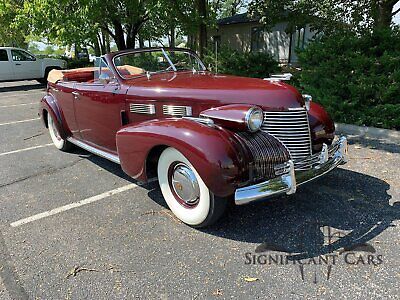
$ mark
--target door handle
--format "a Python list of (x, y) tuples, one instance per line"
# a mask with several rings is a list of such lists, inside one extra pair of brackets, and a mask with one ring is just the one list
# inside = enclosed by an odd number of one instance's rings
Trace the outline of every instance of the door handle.
[(78, 92), (74, 91), (73, 90), (72, 95), (74, 95), (74, 98), (77, 99), (78, 99), (78, 98), (80, 94)]
[(19, 63), (14, 64), (17, 66), (18, 66), (22, 65)]

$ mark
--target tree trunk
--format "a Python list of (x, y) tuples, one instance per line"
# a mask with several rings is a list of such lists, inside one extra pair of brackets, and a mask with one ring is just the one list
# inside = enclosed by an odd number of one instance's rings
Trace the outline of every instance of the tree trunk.
[(102, 53), (101, 54), (100, 42), (98, 38), (98, 37), (93, 41), (94, 43), (94, 49), (95, 55), (96, 57), (100, 57)]
[(144, 42), (144, 41), (143, 37), (139, 34), (138, 41), (139, 39), (139, 48), (144, 48), (145, 47)]
[(204, 56), (207, 45), (207, 0), (196, 0), (196, 4), (200, 19), (198, 30), (198, 49), (199, 55), (201, 58)]
[(176, 47), (175, 29), (175, 25), (172, 25), (170, 31), (170, 47), (174, 48), (175, 47)]
[(127, 39), (126, 44), (127, 49), (135, 49), (136, 47), (135, 42), (136, 44), (136, 34), (137, 36), (136, 32), (132, 31), (131, 30), (130, 34), (127, 35)]
[(100, 55), (105, 54), (105, 50), (104, 41), (101, 31), (99, 31), (99, 33), (98, 31), (96, 35), (97, 37), (97, 42), (95, 46), (96, 49), (96, 46), (100, 48), (99, 49)]
[(397, 0), (375, 0), (374, 11), (375, 9), (374, 16), (374, 25), (375, 29), (390, 29), (391, 24), (393, 15), (392, 14), (393, 9), (395, 4), (396, 4)]
[(77, 59), (78, 59), (79, 53), (78, 49), (78, 45), (76, 42), (74, 45), (74, 58)]
[(102, 38), (104, 45), (104, 53), (108, 53), (111, 52), (110, 41), (110, 37), (107, 31), (106, 31), (102, 29), (101, 32)]
[(124, 50), (128, 47), (127, 46), (125, 42), (124, 33), (122, 26), (120, 22), (114, 21), (113, 24), (115, 32), (115, 37), (114, 39), (117, 46), (118, 50)]

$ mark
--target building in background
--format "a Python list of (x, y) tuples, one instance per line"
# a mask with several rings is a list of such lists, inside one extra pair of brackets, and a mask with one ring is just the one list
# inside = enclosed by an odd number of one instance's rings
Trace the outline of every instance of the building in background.
[(217, 25), (217, 29), (211, 32), (210, 37), (214, 43), (241, 51), (264, 52), (268, 52), (279, 62), (283, 64), (297, 64), (297, 57), (295, 52), (296, 48), (304, 48), (308, 42), (315, 34), (311, 31), (309, 26), (296, 30), (292, 35), (285, 32), (287, 23), (278, 23), (269, 31), (264, 28), (259, 22), (259, 18), (250, 18), (247, 13), (243, 13), (218, 20)]

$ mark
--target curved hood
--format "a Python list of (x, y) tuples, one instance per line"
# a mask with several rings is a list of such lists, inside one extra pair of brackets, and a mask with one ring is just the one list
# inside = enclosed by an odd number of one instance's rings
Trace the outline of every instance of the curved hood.
[[(207, 72), (203, 73), (182, 72), (176, 73), (171, 73), (153, 75), (149, 78), (142, 76), (123, 82), (129, 86), (128, 99), (145, 103), (156, 101), (159, 106), (167, 105), (184, 106), (190, 107), (192, 111), (192, 116), (197, 117), (203, 112), (209, 109), (224, 106), (232, 106), (233, 104), (256, 105), (266, 111), (271, 110), (286, 110), (290, 108), (304, 107), (304, 101), (301, 94), (293, 87), (282, 82), (242, 77), (222, 75), (215, 75)], [(317, 104), (312, 102), (309, 112), (309, 121), (314, 151), (320, 151), (323, 143), (331, 144), (334, 133), (334, 124), (324, 109)], [(135, 116), (136, 121), (145, 120), (146, 116)], [(162, 108), (158, 107), (159, 117), (163, 117)]]
[[(190, 102), (194, 109), (194, 113), (196, 113), (196, 105), (198, 108), (197, 113), (206, 108), (230, 104), (248, 104), (257, 105), (266, 110), (271, 109), (281, 110), (289, 108), (300, 107), (304, 105), (301, 94), (293, 87), (281, 82), (273, 82), (260, 79), (223, 75), (217, 75), (206, 72), (202, 73), (182, 72), (177, 73), (168, 73), (152, 75), (149, 79), (145, 76), (140, 77), (130, 80), (126, 80), (125, 83), (131, 86), (128, 94), (149, 99), (154, 97), (157, 93), (157, 100), (172, 102), (182, 101), (182, 103)], [(193, 100), (197, 102), (194, 106)]]

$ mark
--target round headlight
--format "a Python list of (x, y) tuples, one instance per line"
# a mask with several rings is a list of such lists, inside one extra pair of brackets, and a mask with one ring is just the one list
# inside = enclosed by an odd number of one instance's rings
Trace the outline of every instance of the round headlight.
[(261, 127), (263, 122), (264, 115), (263, 117), (263, 111), (258, 107), (252, 107), (251, 110), (250, 108), (246, 114), (245, 122), (249, 130), (249, 131), (254, 132), (258, 131)]

